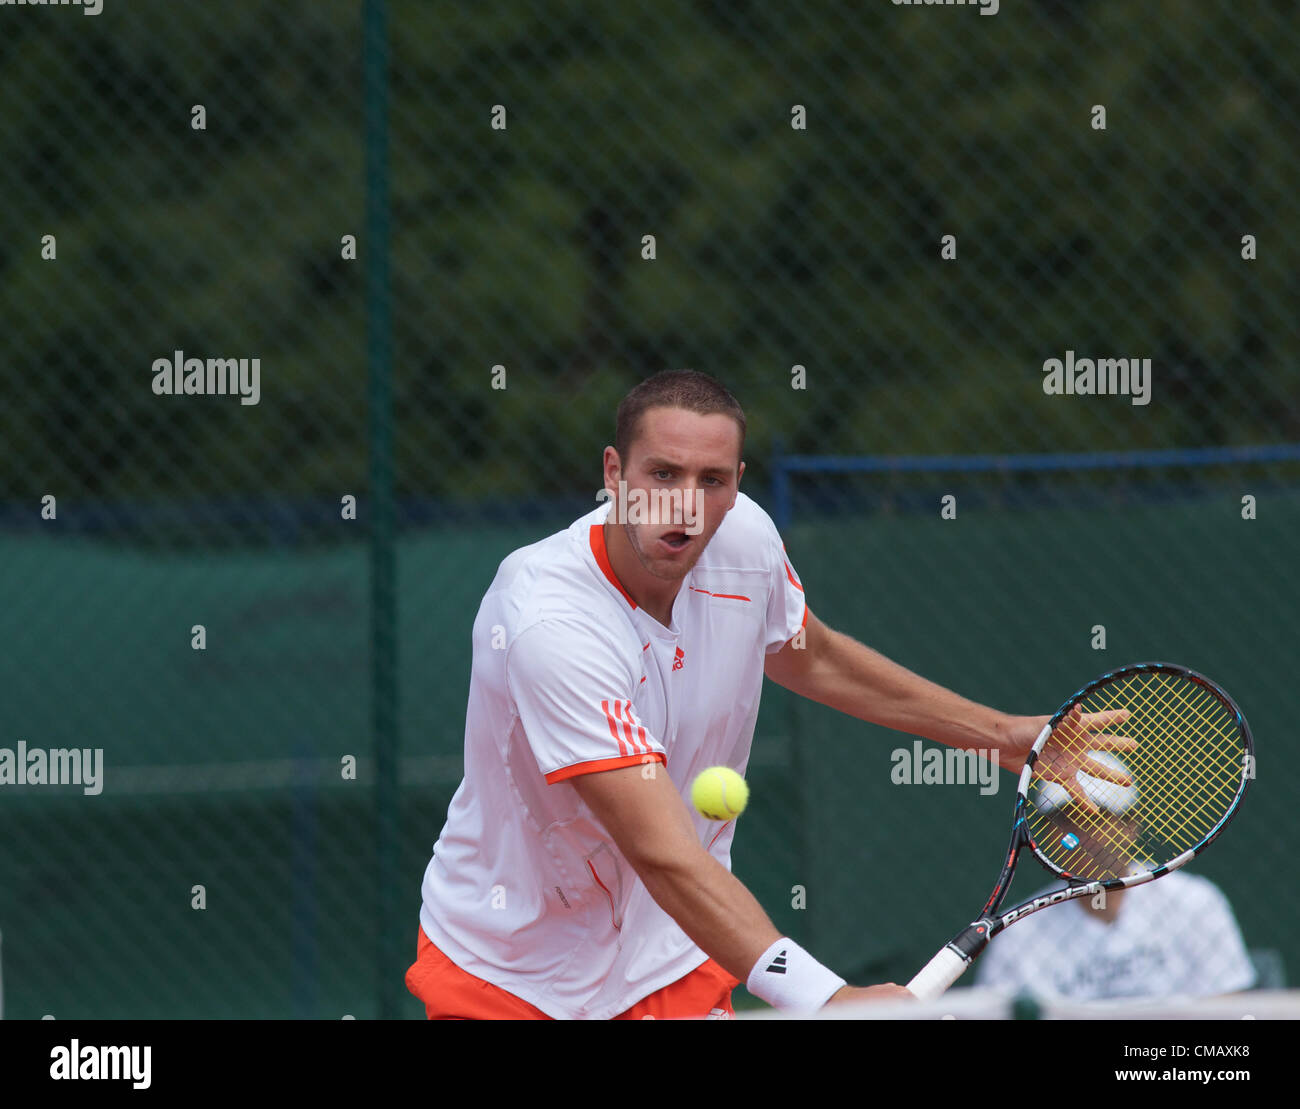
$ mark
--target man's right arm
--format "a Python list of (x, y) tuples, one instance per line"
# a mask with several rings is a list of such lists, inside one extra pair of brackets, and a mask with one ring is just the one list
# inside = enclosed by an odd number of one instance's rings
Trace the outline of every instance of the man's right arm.
[(764, 951), (782, 936), (748, 889), (700, 845), (681, 796), (661, 765), (647, 764), (576, 776), (571, 781), (581, 797), (607, 831), (654, 898), (699, 947), (742, 983)]
[[(648, 764), (580, 775), (569, 780), (659, 904), (706, 954), (743, 983), (764, 952), (783, 936), (747, 888), (701, 846), (683, 800), (662, 765)], [(846, 986), (833, 996), (834, 1001), (912, 997), (905, 989), (892, 984), (862, 989)]]

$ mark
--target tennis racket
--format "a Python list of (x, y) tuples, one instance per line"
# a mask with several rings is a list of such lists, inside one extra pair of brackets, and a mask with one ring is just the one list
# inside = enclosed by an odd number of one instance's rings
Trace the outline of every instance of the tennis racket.
[[(1130, 665), (1094, 679), (1060, 707), (1037, 737), (1018, 781), (1010, 845), (1000, 876), (978, 919), (957, 934), (907, 985), (918, 998), (928, 1001), (943, 994), (1000, 931), (1023, 917), (1053, 904), (1144, 884), (1185, 865), (1217, 837), (1238, 808), (1254, 772), (1253, 742), (1246, 720), (1235, 702), (1215, 682), (1185, 667), (1153, 662)], [(1000, 912), (1019, 857), (1025, 848), (1069, 886)]]

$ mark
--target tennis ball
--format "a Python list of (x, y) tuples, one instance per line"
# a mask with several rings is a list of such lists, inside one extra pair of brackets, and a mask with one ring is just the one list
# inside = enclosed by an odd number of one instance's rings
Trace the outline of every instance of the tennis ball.
[(749, 790), (746, 782), (737, 772), (727, 766), (714, 766), (703, 771), (695, 778), (691, 788), (691, 800), (697, 810), (709, 820), (729, 821), (739, 816), (745, 808), (748, 800)]

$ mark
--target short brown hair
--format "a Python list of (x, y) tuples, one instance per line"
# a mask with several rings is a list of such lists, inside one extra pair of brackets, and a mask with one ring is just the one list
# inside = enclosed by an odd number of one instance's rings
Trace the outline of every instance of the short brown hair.
[(746, 420), (741, 406), (720, 382), (706, 374), (688, 369), (662, 371), (640, 382), (621, 401), (617, 410), (614, 447), (621, 460), (626, 461), (628, 452), (638, 433), (641, 416), (652, 408), (679, 408), (701, 415), (725, 414), (736, 420), (740, 431), (740, 444), (742, 455), (746, 430)]

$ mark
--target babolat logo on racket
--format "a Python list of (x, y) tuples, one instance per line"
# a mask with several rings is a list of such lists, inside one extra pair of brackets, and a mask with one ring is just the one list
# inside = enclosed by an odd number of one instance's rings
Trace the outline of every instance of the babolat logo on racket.
[(787, 965), (786, 951), (784, 949), (778, 953), (766, 969), (766, 973), (785, 974)]
[(1071, 899), (1077, 895), (1075, 889), (1068, 888), (1035, 899), (1023, 906), (1009, 912), (1002, 917), (1003, 926), (1011, 924), (1022, 915), (1062, 901)]

